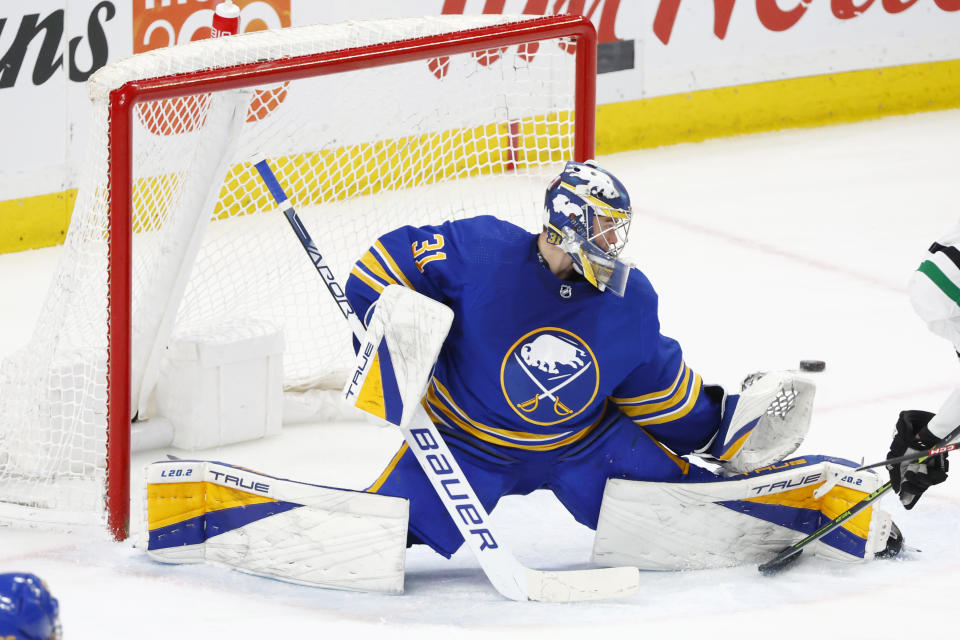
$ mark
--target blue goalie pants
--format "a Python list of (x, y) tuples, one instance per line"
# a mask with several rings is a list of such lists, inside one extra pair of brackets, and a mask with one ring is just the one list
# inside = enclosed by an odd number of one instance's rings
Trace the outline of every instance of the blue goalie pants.
[[(502, 497), (508, 495), (525, 495), (537, 489), (549, 489), (578, 522), (596, 530), (605, 485), (608, 478), (657, 481), (706, 480), (717, 477), (705, 469), (691, 465), (661, 444), (651, 433), (640, 427), (614, 407), (610, 407), (596, 428), (583, 440), (555, 450), (535, 451), (506, 448), (487, 444), (463, 433), (438, 424), (439, 429), (482, 504), (489, 513)], [(404, 443), (380, 477), (367, 491), (385, 495), (407, 498), (410, 502), (409, 527), (411, 543), (425, 543), (448, 558), (463, 544), (463, 539), (412, 452)]]

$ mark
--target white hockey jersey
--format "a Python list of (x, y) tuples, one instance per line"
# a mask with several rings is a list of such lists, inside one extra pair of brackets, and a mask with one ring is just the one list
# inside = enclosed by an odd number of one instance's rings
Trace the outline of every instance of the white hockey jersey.
[[(948, 340), (960, 356), (960, 223), (930, 246), (928, 254), (910, 280), (909, 293), (914, 310), (924, 321), (932, 332)], [(942, 439), (960, 423), (960, 389), (953, 391), (927, 426), (931, 433)]]

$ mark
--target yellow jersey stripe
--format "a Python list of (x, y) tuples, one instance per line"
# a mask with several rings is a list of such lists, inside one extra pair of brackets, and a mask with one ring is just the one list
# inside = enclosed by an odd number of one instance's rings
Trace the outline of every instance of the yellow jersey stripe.
[(667, 456), (679, 466), (683, 475), (687, 475), (689, 471), (690, 462), (678, 456), (665, 446), (645, 429), (641, 428), (641, 431), (649, 437)]
[(526, 444), (514, 442), (493, 436), (472, 427), (458, 418), (443, 407), (439, 409), (460, 428), (464, 431), (483, 441), (500, 446), (531, 451), (548, 451), (563, 447), (578, 441), (590, 433), (600, 420), (564, 439), (553, 443), (543, 444)]
[(469, 425), (471, 432), (475, 431), (485, 433), (493, 437), (501, 436), (518, 440), (529, 440), (535, 442), (541, 442), (554, 439), (568, 434), (569, 432), (545, 435), (541, 434), (535, 434), (491, 427), (470, 419), (450, 398), (445, 389), (440, 384), (440, 393), (432, 386), (427, 389), (426, 400), (435, 408), (466, 430), (465, 425)]
[(374, 243), (374, 248), (389, 270), (410, 289), (415, 289), (411, 283), (386, 249), (379, 240)]
[(359, 262), (372, 274), (388, 284), (398, 284), (397, 280), (392, 277), (370, 251), (369, 251), (361, 257)]
[[(430, 388), (425, 402), (429, 403), (428, 412), (435, 421), (447, 424), (451, 423), (462, 430), (483, 441), (500, 446), (532, 451), (546, 451), (556, 449), (578, 441), (593, 431), (600, 423), (603, 417), (602, 413), (594, 423), (556, 442), (537, 444), (528, 444), (521, 442), (514, 442), (506, 438), (526, 439), (531, 437), (546, 438), (538, 434), (533, 434), (500, 430), (494, 430), (504, 433), (506, 437), (502, 438), (477, 428), (460, 417), (449, 407), (442, 403), (438, 403), (436, 395), (431, 399)], [(552, 436), (546, 436), (555, 438), (565, 434), (560, 434)]]
[(619, 405), (637, 403), (641, 403), (656, 400), (660, 400), (673, 394), (677, 386), (683, 378), (685, 372), (688, 368), (682, 360), (676, 376), (669, 387), (663, 390), (654, 392), (640, 396), (634, 397), (611, 397), (611, 399)]
[(400, 460), (410, 446), (405, 441), (403, 444), (393, 457), (384, 470), (374, 483), (364, 491), (370, 493), (377, 493), (390, 475), (396, 467)]
[(686, 401), (682, 406), (671, 412), (654, 417), (634, 420), (635, 424), (640, 425), (646, 425), (661, 424), (680, 419), (689, 413), (695, 405), (699, 396), (702, 380), (698, 374), (694, 374), (694, 386)]
[(448, 424), (435, 412), (434, 412), (427, 400), (424, 397), (421, 401), (421, 405), (424, 409), (431, 421), (435, 423), (441, 423)]
[(690, 387), (690, 381), (692, 370), (685, 366), (685, 371), (682, 383), (671, 397), (663, 401), (651, 404), (635, 405), (628, 405), (620, 406), (621, 411), (630, 417), (648, 415), (664, 411), (682, 403), (688, 392)]
[(369, 287), (378, 293), (382, 293), (385, 287), (385, 286), (377, 281), (357, 266), (355, 266), (351, 271), (351, 275), (355, 276), (363, 282)]

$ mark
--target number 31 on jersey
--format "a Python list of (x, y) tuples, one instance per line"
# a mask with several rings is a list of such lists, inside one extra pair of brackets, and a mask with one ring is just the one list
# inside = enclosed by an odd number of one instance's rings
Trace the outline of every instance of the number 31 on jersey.
[(412, 245), (412, 254), (415, 260), (415, 264), (421, 273), (424, 271), (424, 266), (428, 263), (435, 260), (442, 260), (446, 259), (446, 252), (439, 251), (444, 247), (444, 237), (440, 234), (434, 234), (433, 241), (428, 241), (414, 242)]

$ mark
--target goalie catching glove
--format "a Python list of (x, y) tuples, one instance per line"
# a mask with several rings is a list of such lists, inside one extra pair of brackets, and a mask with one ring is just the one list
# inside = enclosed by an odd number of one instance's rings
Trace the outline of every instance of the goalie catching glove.
[[(918, 461), (887, 465), (891, 484), (906, 509), (912, 509), (927, 489), (946, 480), (949, 467), (946, 452)], [(896, 431), (887, 458), (895, 458), (913, 452), (919, 453), (935, 447), (940, 439), (929, 430), (928, 426), (934, 414), (930, 412), (917, 410), (908, 410), (900, 412), (896, 427)]]
[(788, 371), (756, 373), (746, 379), (740, 395), (725, 396), (721, 426), (713, 441), (697, 454), (707, 460), (719, 463), (726, 474), (745, 473), (780, 461), (797, 449), (809, 430), (815, 393), (815, 383)]

